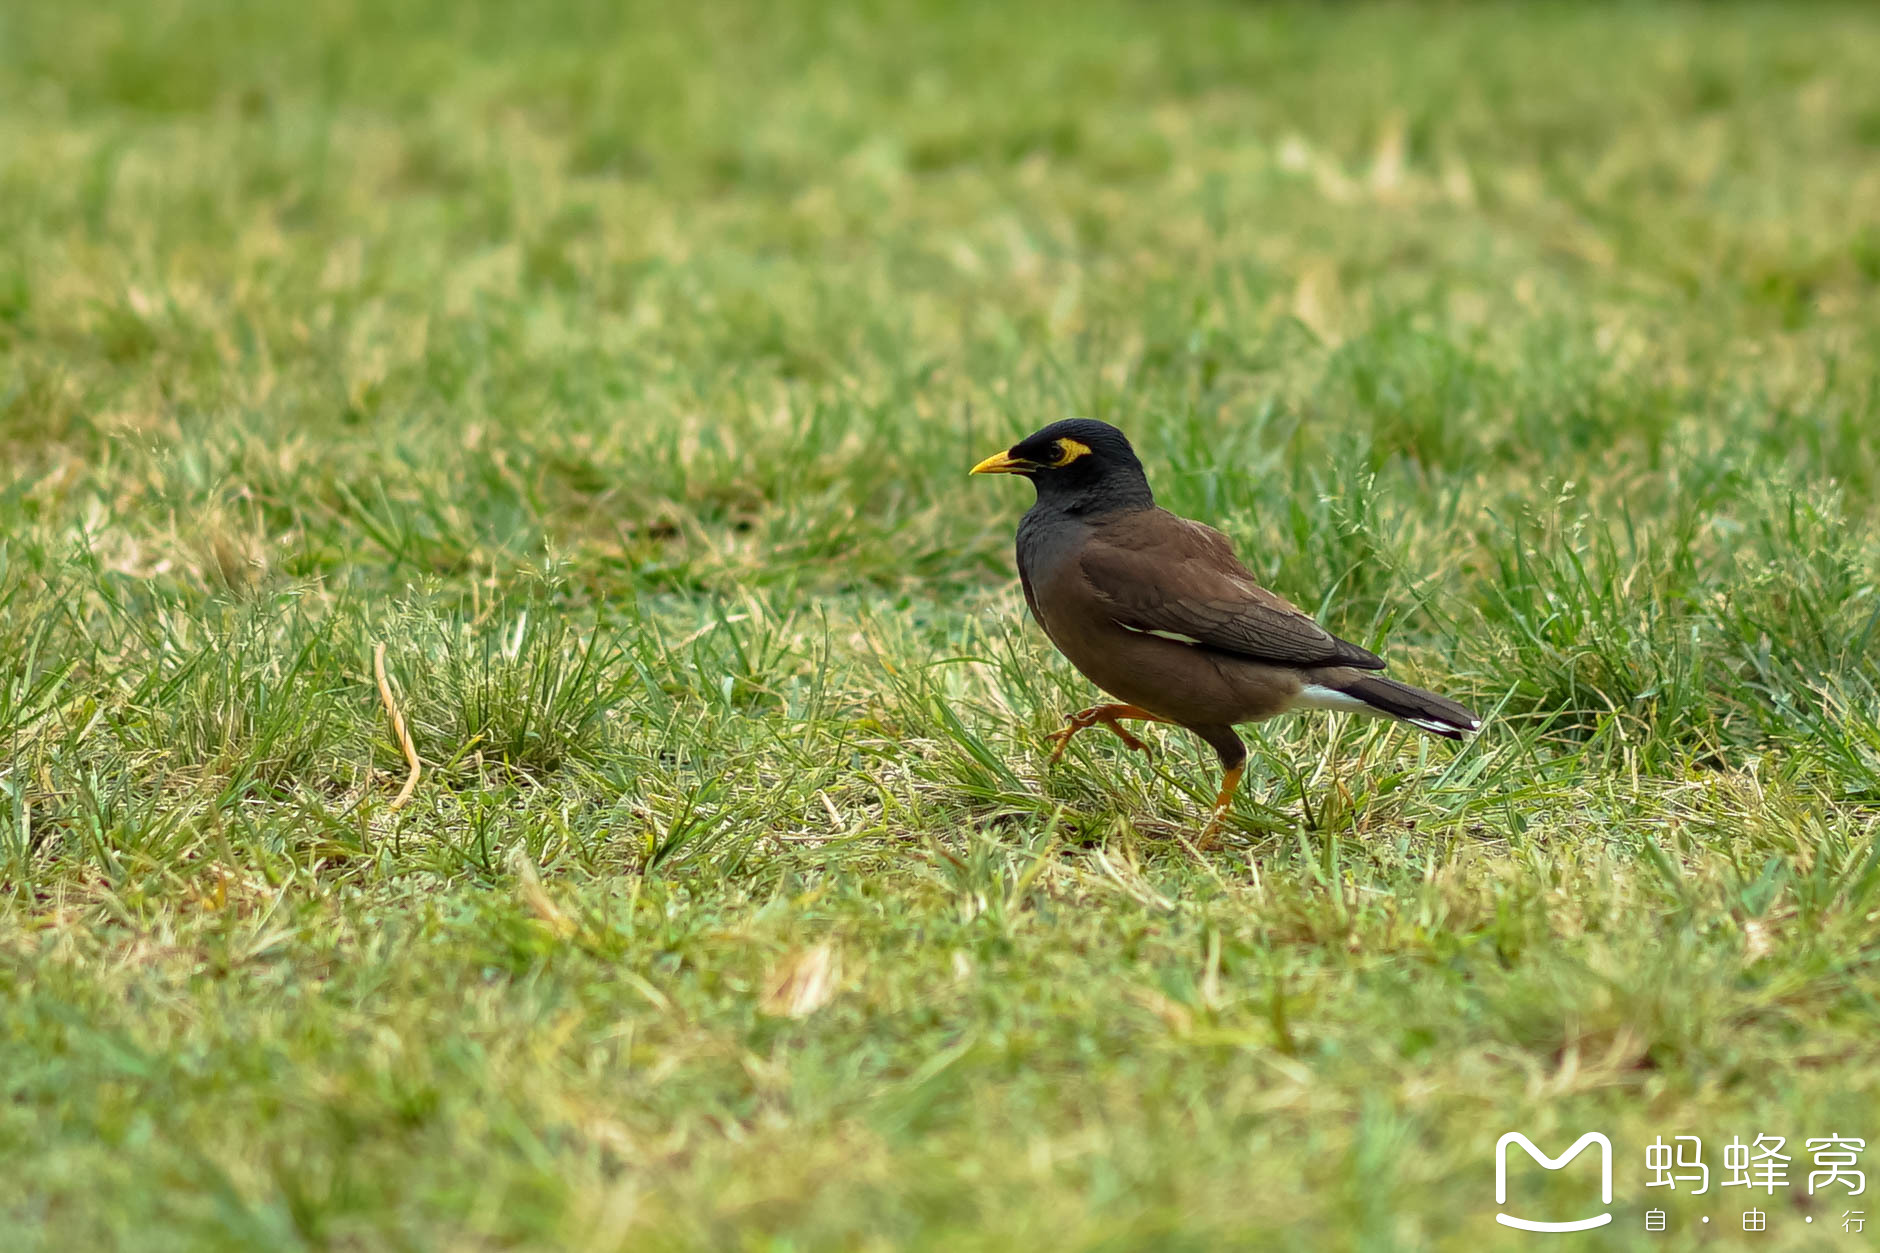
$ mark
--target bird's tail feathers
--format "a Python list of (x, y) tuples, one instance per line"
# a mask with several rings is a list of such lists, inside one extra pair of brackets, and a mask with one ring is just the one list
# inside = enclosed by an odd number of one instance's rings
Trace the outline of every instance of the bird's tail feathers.
[(1461, 739), (1480, 728), (1480, 721), (1470, 710), (1453, 700), (1379, 675), (1366, 674), (1338, 681), (1335, 685), (1312, 684), (1307, 686), (1298, 704), (1311, 708), (1335, 709), (1393, 718), (1446, 738)]

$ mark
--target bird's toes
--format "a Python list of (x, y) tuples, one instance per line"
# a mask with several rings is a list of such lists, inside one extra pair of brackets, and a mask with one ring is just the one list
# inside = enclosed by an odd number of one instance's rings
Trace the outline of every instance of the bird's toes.
[(1224, 845), (1222, 830), (1228, 811), (1223, 807), (1214, 811), (1194, 842), (1194, 847), (1199, 851), (1208, 852), (1220, 850)]
[(1205, 832), (1193, 842), (1194, 850), (1200, 853), (1212, 853), (1221, 851), (1226, 845), (1218, 829)]

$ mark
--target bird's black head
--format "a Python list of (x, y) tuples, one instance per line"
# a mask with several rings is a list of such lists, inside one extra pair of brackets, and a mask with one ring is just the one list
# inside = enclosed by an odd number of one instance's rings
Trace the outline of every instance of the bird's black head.
[(1146, 508), (1154, 502), (1141, 462), (1120, 429), (1092, 419), (1071, 419), (1056, 422), (974, 466), (971, 473), (1009, 473), (1028, 477), (1035, 485), (1040, 503), (1059, 505), (1077, 513), (1117, 508)]

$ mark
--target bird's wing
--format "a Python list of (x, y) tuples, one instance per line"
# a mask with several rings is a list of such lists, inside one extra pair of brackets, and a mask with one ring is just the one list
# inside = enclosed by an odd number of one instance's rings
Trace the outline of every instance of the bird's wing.
[(1285, 599), (1261, 587), (1234, 555), (1228, 539), (1213, 529), (1156, 509), (1131, 518), (1128, 527), (1103, 528), (1086, 544), (1079, 558), (1081, 570), (1101, 605), (1120, 627), (1269, 663), (1299, 666), (1346, 666), (1383, 670), (1385, 662), (1369, 651), (1335, 637)]

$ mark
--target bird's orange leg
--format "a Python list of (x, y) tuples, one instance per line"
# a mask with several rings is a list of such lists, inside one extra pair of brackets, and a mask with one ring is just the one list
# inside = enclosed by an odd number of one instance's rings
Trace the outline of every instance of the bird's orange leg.
[(1234, 765), (1225, 771), (1211, 816), (1198, 841), (1198, 846), (1204, 849), (1212, 846), (1220, 823), (1231, 807), (1245, 768), (1244, 763)]
[(1130, 719), (1164, 722), (1169, 720), (1134, 705), (1121, 703), (1094, 706), (1067, 717), (1067, 725), (1046, 738), (1055, 746), (1049, 760), (1052, 765), (1058, 762), (1076, 733), (1099, 724), (1106, 726), (1121, 739), (1127, 748), (1151, 755), (1150, 746), (1119, 724), (1121, 719)]

